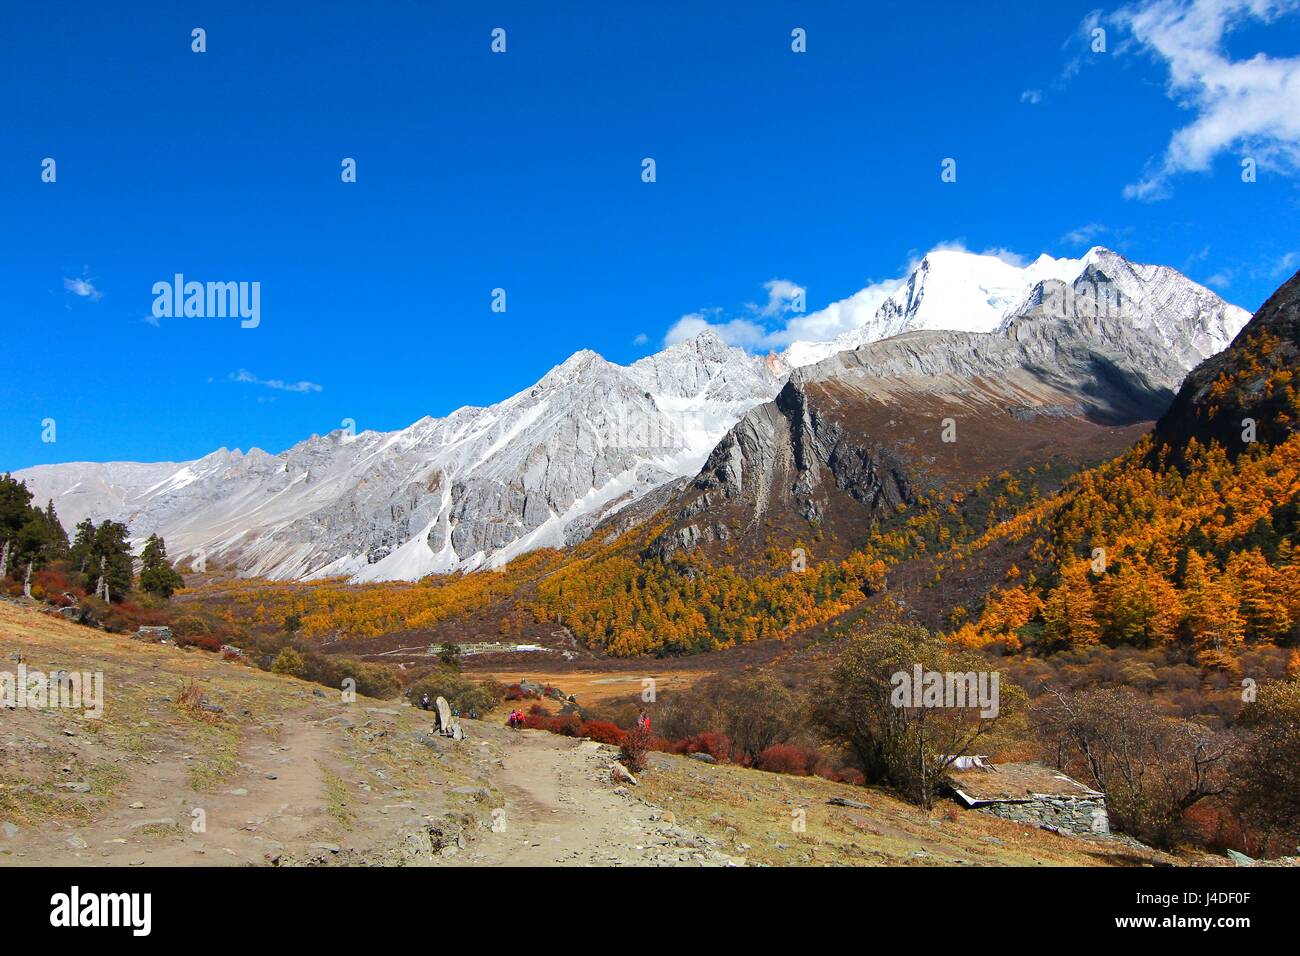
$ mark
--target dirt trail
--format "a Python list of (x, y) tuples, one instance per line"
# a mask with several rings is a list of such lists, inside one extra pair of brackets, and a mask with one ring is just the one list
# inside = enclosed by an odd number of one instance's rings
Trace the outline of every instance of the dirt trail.
[(301, 720), (290, 720), (279, 738), (263, 737), (241, 740), (236, 772), (208, 792), (194, 792), (190, 785), (192, 753), (143, 754), (106, 812), (89, 822), (74, 826), (41, 828), (18, 862), (43, 863), (58, 860), (104, 866), (259, 865), (287, 844), (301, 843), (320, 831), (324, 817), (323, 777), (319, 761), (327, 755), (328, 734)]
[(588, 865), (733, 865), (744, 861), (718, 852), (711, 841), (677, 826), (670, 815), (636, 796), (635, 787), (621, 787), (612, 782), (609, 768), (617, 752), (611, 747), (533, 730), (515, 731), (485, 727), (483, 733), (498, 764), (492, 780), (504, 798), (504, 806), (493, 810), (491, 831), (482, 834), (455, 862), (459, 865), (583, 866)]

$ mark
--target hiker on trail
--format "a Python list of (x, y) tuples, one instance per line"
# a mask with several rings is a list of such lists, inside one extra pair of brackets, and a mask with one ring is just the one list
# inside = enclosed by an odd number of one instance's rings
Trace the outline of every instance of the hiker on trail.
[(425, 693), (421, 696), (419, 705), (422, 709), (429, 710), (430, 708), (429, 694)]
[(649, 735), (651, 727), (651, 720), (647, 711), (642, 708), (637, 719), (637, 726), (644, 734)]

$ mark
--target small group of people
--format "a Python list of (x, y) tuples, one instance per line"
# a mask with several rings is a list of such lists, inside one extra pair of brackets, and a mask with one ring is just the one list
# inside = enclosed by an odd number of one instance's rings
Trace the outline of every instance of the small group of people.
[(507, 723), (509, 728), (516, 729), (520, 729), (524, 728), (525, 716), (523, 709), (515, 709), (510, 712)]

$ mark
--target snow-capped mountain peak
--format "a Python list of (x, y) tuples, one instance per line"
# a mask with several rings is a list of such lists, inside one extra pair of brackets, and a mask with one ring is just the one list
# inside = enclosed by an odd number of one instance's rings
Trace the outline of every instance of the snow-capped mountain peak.
[[(1225, 302), (1213, 293), (1169, 267), (1139, 265), (1104, 247), (1095, 246), (1079, 259), (1054, 258), (1045, 253), (1026, 265), (999, 254), (979, 254), (957, 249), (935, 249), (925, 255), (865, 322), (827, 342), (794, 342), (781, 356), (790, 367), (808, 366), (838, 352), (914, 330), (989, 332), (999, 328), (1042, 298), (1042, 290), (1060, 284), (1073, 287), (1081, 281), (1095, 286), (1098, 281), (1114, 283), (1129, 304), (1132, 320), (1160, 323), (1176, 322), (1181, 329), (1165, 329), (1169, 343), (1184, 335), (1202, 359), (1222, 349), (1249, 318), (1248, 313)], [(1203, 315), (1199, 325), (1184, 313)]]

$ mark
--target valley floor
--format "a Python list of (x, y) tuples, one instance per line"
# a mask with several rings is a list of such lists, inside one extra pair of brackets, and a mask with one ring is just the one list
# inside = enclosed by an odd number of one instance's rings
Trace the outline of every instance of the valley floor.
[[(0, 602), (0, 671), (73, 669), (104, 672), (103, 719), (85, 719), (65, 709), (0, 709), (0, 866), (367, 865), (1060, 865), (1146, 865), (1180, 861), (1122, 841), (1062, 837), (942, 803), (927, 813), (883, 791), (653, 754), (638, 786), (621, 786), (610, 778), (614, 748), (536, 731), (510, 731), (499, 718), (465, 722), (469, 738), (458, 742), (430, 735), (431, 715), (397, 701), (341, 701), (341, 694), (194, 650), (147, 644), (66, 623), (28, 608)], [(185, 685), (199, 690), (208, 709), (176, 703)], [(833, 796), (859, 805), (830, 806)]]

